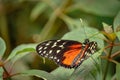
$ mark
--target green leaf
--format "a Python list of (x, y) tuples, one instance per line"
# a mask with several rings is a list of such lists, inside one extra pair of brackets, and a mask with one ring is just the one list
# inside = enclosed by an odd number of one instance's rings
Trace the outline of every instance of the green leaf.
[(73, 69), (69, 69), (62, 67), (58, 67), (58, 68), (51, 72), (51, 74), (52, 74), (56, 76), (58, 77), (56, 78), (60, 78), (62, 80), (69, 80), (69, 78), (73, 72), (75, 70)]
[(44, 12), (48, 6), (47, 4), (43, 2), (39, 2), (34, 8), (31, 13), (31, 19), (33, 20), (37, 19), (40, 15), (42, 12), (43, 14), (43, 10)]
[(120, 10), (119, 12), (115, 18), (114, 21), (114, 27), (113, 25), (115, 33), (120, 41)]
[(120, 31), (118, 32), (116, 32), (116, 34), (119, 40), (120, 40)]
[(107, 33), (113, 33), (113, 31), (112, 26), (107, 24), (103, 22), (102, 24), (103, 24), (104, 31)]
[(101, 16), (115, 16), (120, 9), (120, 1), (118, 0), (92, 0), (94, 1), (86, 0), (75, 0), (76, 5), (75, 3), (74, 5), (69, 7), (69, 9), (67, 9), (69, 13), (70, 12), (74, 10), (79, 9), (88, 13), (90, 13)]
[(21, 75), (24, 76), (35, 76), (41, 78), (45, 80), (60, 80), (62, 79), (58, 78), (55, 76), (47, 72), (40, 70), (27, 70), (29, 71), (22, 72)]
[(0, 80), (3, 80), (3, 72), (4, 72), (1, 66), (0, 69)]
[(1, 58), (5, 52), (6, 48), (6, 45), (4, 40), (0, 37), (0, 60)]
[(120, 10), (119, 12), (115, 18), (114, 21), (113, 25), (114, 29), (115, 32), (120, 31)]
[(64, 35), (62, 39), (66, 39), (79, 41), (80, 42), (85, 42), (83, 41), (87, 38), (91, 40), (89, 41), (96, 41), (98, 43), (98, 47), (101, 48), (105, 47), (104, 46), (104, 41), (103, 40), (104, 36), (96, 29), (89, 27), (81, 27), (81, 28), (73, 30), (74, 31), (68, 32), (68, 33)]
[(117, 64), (116, 65), (116, 80), (120, 80), (120, 63), (119, 63)]
[[(72, 77), (71, 75), (70, 80), (80, 80), (78, 79), (85, 80), (101, 80), (102, 79), (102, 75), (100, 75), (99, 70), (99, 69), (98, 65), (101, 65), (97, 63), (100, 63), (99, 59), (97, 58), (102, 54), (103, 50), (102, 48), (101, 50), (100, 50), (92, 55), (91, 57), (86, 60), (74, 71)], [(93, 71), (95, 72), (91, 73), (95, 75), (93, 76), (94, 75), (90, 75), (92, 70)], [(99, 73), (99, 75), (95, 74), (98, 73)], [(99, 77), (99, 79), (96, 78)]]
[(31, 52), (35, 52), (35, 50), (36, 44), (23, 44), (19, 46), (18, 46), (12, 51), (7, 59), (8, 60), (10, 60), (11, 59), (13, 63), (17, 60), (30, 53)]

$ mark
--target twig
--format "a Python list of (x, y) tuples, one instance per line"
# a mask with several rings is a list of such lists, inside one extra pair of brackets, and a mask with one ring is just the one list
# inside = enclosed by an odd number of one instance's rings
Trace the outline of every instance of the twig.
[[(103, 77), (103, 80), (105, 80), (107, 75), (109, 64), (110, 62), (108, 60), (105, 68), (105, 73)], [(113, 47), (114, 42), (113, 41), (110, 45), (111, 47), (109, 51), (108, 58), (109, 60), (111, 57), (111, 55)]]
[(115, 53), (111, 55), (111, 58), (113, 58), (119, 55), (120, 55), (120, 51), (119, 51), (115, 52)]

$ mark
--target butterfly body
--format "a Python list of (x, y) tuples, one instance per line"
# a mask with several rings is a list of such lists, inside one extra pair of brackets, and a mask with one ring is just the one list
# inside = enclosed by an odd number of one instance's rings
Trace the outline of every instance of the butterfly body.
[(86, 59), (91, 55), (89, 54), (93, 54), (96, 50), (97, 46), (97, 43), (93, 41), (91, 42), (90, 43), (88, 39), (86, 39), (84, 43), (81, 43), (77, 41), (69, 40), (51, 40), (43, 42), (37, 45), (36, 50), (37, 52), (40, 56), (48, 58), (56, 62), (57, 64), (67, 68), (73, 68), (77, 67)]

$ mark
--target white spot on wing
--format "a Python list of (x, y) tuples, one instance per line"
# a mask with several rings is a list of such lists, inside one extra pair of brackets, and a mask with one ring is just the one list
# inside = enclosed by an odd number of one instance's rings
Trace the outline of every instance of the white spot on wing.
[(47, 49), (47, 47), (44, 47), (44, 49)]
[(58, 53), (61, 51), (59, 50), (55, 51)]
[(89, 54), (87, 53), (89, 52), (85, 52), (85, 55)]
[(49, 55), (47, 54), (46, 54), (47, 56)]
[(46, 46), (50, 45), (50, 43), (47, 43)]
[(39, 51), (40, 54), (42, 51)]
[(56, 45), (57, 43), (56, 41), (52, 46), (52, 48), (58, 45)]
[(56, 42), (53, 44), (56, 45), (58, 43)]
[(57, 42), (60, 42), (62, 40), (57, 40)]
[(57, 59), (57, 63), (58, 62), (61, 60)]
[(56, 55), (54, 58), (55, 59), (57, 59)]
[(50, 50), (49, 52), (51, 55), (52, 51), (52, 50)]
[(52, 48), (56, 46), (57, 45), (53, 44)]
[(88, 53), (85, 55), (90, 56), (92, 55)]
[(40, 50), (44, 47), (40, 46), (42, 47), (38, 48), (38, 50)]
[(39, 54), (42, 56), (43, 56), (43, 54)]
[(43, 51), (44, 55), (46, 52), (47, 51)]
[(65, 46), (61, 45), (58, 47), (65, 48), (63, 47)]
[(50, 59), (53, 59), (53, 56), (51, 56)]
[(62, 44), (65, 45), (67, 43), (65, 42)]
[(46, 46), (50, 45), (51, 41), (50, 40), (47, 44), (46, 42)]

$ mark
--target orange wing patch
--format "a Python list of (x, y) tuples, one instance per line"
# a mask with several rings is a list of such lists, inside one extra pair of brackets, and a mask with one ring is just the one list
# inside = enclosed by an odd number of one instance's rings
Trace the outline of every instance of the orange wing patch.
[(73, 45), (69, 47), (70, 49), (66, 52), (65, 52), (63, 56), (64, 58), (62, 62), (62, 64), (64, 64), (70, 66), (75, 58), (76, 58), (77, 55), (80, 54), (81, 50), (82, 49), (80, 43), (79, 45), (77, 44), (78, 45)]

